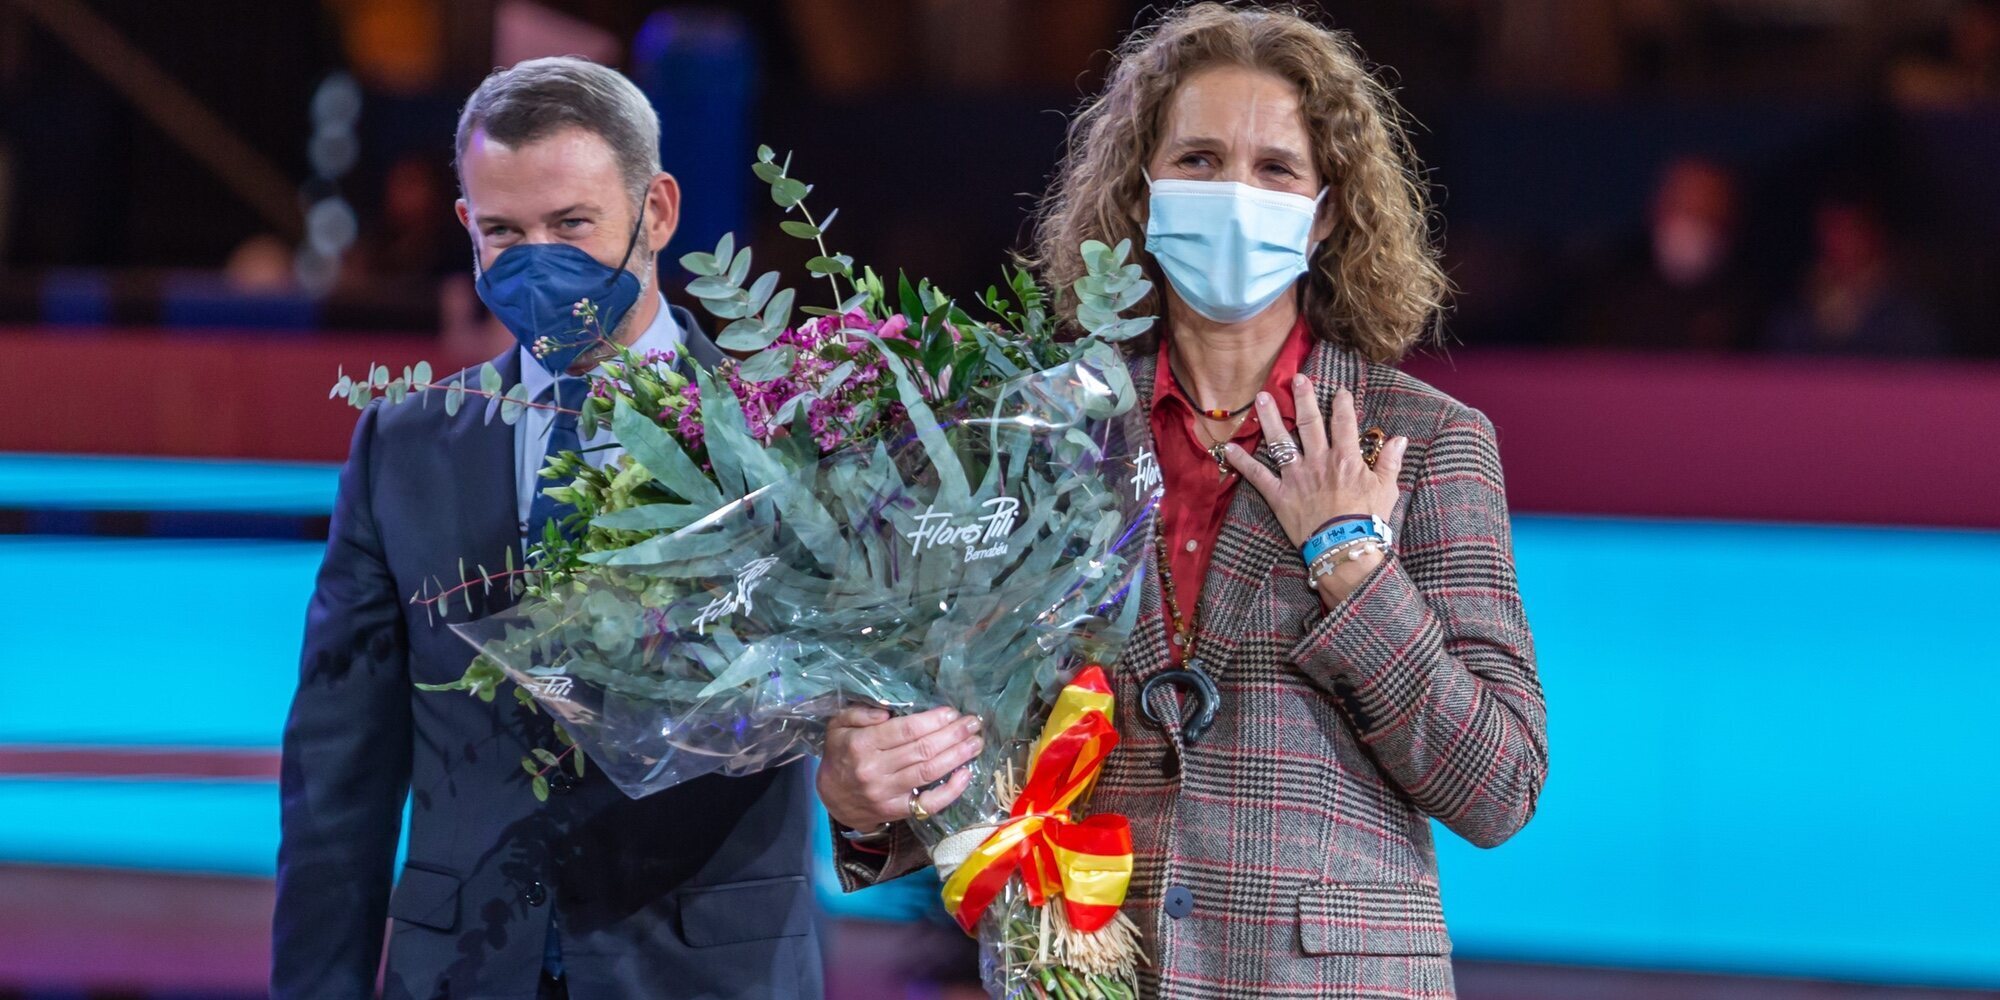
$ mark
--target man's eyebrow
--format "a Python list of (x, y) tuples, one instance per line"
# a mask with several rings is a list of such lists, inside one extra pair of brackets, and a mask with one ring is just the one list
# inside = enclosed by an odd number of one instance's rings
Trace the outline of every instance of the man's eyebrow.
[(599, 207), (590, 203), (577, 203), (558, 209), (547, 214), (544, 218), (553, 219), (558, 219), (581, 213), (582, 214), (599, 215), (603, 214)]

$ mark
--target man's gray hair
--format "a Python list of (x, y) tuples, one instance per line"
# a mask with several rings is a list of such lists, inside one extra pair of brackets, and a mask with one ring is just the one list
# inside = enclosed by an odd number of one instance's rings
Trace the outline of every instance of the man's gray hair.
[(473, 132), (484, 131), (488, 137), (512, 149), (538, 141), (570, 126), (598, 135), (612, 149), (636, 205), (644, 196), (645, 190), (660, 169), (658, 115), (643, 93), (621, 72), (580, 57), (562, 56), (528, 60), (490, 74), (472, 94), (459, 116), (455, 144), (463, 187), (462, 161)]

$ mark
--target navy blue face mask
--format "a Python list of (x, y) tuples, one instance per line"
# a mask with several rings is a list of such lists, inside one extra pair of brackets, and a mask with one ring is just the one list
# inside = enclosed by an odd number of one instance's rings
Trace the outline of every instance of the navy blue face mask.
[[(632, 255), (644, 217), (643, 204), (623, 261), (616, 268), (605, 265), (574, 245), (559, 243), (520, 244), (504, 251), (478, 277), (475, 288), (482, 301), (541, 365), (558, 378), (566, 376), (574, 363), (602, 339), (609, 339), (642, 294), (644, 282), (624, 266)], [(588, 300), (596, 307), (596, 325), (587, 324), (577, 308), (581, 300)]]

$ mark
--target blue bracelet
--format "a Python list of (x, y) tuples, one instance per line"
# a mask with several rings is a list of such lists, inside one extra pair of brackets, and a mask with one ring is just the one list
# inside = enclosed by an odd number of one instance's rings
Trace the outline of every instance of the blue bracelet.
[(1378, 517), (1370, 516), (1365, 519), (1345, 520), (1322, 529), (1310, 537), (1300, 548), (1301, 555), (1306, 564), (1311, 565), (1318, 557), (1341, 543), (1361, 538), (1373, 538), (1385, 546), (1390, 544), (1391, 537), (1390, 528)]

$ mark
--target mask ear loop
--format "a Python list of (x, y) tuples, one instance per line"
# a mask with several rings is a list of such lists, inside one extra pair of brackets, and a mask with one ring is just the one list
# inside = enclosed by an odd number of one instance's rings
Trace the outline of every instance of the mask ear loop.
[(638, 217), (636, 221), (624, 255), (620, 263), (607, 280), (604, 286), (607, 290), (615, 285), (619, 273), (624, 272), (636, 247), (637, 240), (644, 223), (646, 204), (642, 198)]

